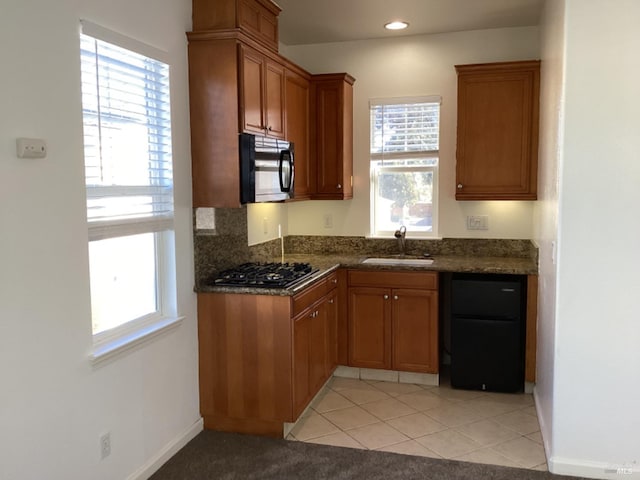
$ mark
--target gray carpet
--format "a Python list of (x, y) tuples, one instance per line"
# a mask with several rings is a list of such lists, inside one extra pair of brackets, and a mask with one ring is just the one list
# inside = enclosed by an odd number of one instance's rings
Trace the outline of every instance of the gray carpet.
[(577, 479), (543, 472), (530, 470), (410, 456), (391, 453), (326, 446), (246, 435), (224, 433), (211, 431), (203, 431), (166, 463), (150, 480), (225, 480), (238, 479), (283, 480), (296, 479), (305, 480), (320, 479), (343, 480), (349, 479), (386, 480), (400, 479), (405, 480), (485, 480), (544, 480)]

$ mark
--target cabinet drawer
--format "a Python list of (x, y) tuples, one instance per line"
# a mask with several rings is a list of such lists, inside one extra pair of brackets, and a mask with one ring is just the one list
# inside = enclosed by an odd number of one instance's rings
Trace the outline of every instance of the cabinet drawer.
[(326, 280), (327, 284), (327, 291), (329, 291), (337, 287), (339, 283), (338, 273), (339, 272), (335, 271), (328, 276)]
[(301, 292), (295, 295), (292, 299), (292, 316), (294, 317), (310, 306), (326, 294), (328, 290), (327, 278), (323, 278)]
[(437, 272), (392, 272), (388, 271), (382, 272), (374, 272), (370, 270), (350, 270), (348, 277), (349, 286), (377, 286), (390, 288), (409, 287), (433, 290), (437, 290), (438, 286), (438, 276)]

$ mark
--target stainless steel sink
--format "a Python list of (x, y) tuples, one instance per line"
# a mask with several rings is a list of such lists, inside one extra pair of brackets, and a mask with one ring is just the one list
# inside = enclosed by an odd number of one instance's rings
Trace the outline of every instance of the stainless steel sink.
[(373, 258), (368, 258), (362, 261), (363, 264), (392, 265), (424, 266), (433, 264), (434, 260), (430, 258), (383, 258), (371, 257)]

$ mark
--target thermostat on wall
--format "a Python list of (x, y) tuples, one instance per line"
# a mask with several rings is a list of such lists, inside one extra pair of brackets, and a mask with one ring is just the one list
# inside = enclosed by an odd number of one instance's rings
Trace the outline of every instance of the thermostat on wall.
[(16, 140), (17, 156), (20, 158), (42, 158), (46, 157), (47, 152), (45, 140), (41, 139), (25, 138), (19, 138)]

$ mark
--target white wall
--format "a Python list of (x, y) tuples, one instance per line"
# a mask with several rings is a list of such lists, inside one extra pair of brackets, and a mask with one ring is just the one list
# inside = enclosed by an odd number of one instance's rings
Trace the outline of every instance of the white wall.
[[(0, 479), (5, 480), (53, 480), (124, 479), (143, 468), (190, 429), (198, 427), (197, 343), (192, 261), (190, 164), (186, 40), (184, 32), (190, 29), (190, 0), (57, 0), (3, 0), (0, 17), (0, 375)], [(107, 364), (93, 368), (88, 358), (92, 344), (89, 297), (78, 30), (81, 17), (169, 52), (172, 65), (172, 88), (178, 301), (178, 312), (187, 317), (181, 327)], [(45, 138), (50, 152), (46, 159), (32, 160), (16, 158), (15, 139), (20, 136)], [(100, 462), (99, 435), (111, 431), (112, 454)]]
[[(324, 201), (304, 202), (288, 205), (288, 234), (335, 235), (367, 235), (369, 231), (369, 98), (421, 95), (441, 95), (443, 99), (441, 114), (440, 207), (440, 237), (532, 238), (533, 202), (455, 202), (455, 149), (456, 135), (457, 81), (454, 65), (539, 58), (538, 27), (527, 27), (420, 36), (397, 37), (390, 39), (298, 46), (283, 46), (280, 52), (312, 73), (321, 73), (346, 71), (356, 78), (354, 89), (354, 199), (350, 201)], [(490, 227), (489, 231), (466, 231), (466, 216), (472, 214), (488, 214)], [(324, 229), (323, 216), (329, 213), (333, 216), (333, 229)]]
[(534, 213), (534, 239), (539, 248), (539, 271), (537, 375), (535, 393), (538, 415), (547, 453), (553, 451), (554, 401), (554, 362), (556, 342), (556, 293), (557, 265), (555, 258), (555, 250), (558, 234), (558, 170), (561, 163), (562, 147), (562, 133), (564, 109), (564, 67), (565, 53), (564, 22), (565, 0), (560, 0), (546, 1), (541, 20), (541, 73), (540, 130), (538, 184), (538, 199)]
[(273, 239), (278, 238), (279, 228), (283, 236), (287, 236), (287, 225), (286, 206), (278, 203), (259, 203), (257, 204), (251, 204), (247, 205), (248, 239), (248, 245), (254, 245), (259, 244)]
[(621, 478), (614, 473), (607, 474), (605, 469), (633, 468), (633, 478), (640, 478), (640, 381), (640, 325), (638, 309), (640, 250), (640, 221), (635, 209), (640, 203), (640, 92), (638, 85), (640, 70), (640, 31), (638, 27), (640, 4), (637, 0), (567, 0), (565, 16), (565, 108), (560, 173), (556, 331), (553, 400), (553, 448), (551, 454), (551, 469), (557, 473), (575, 473), (598, 477)]

